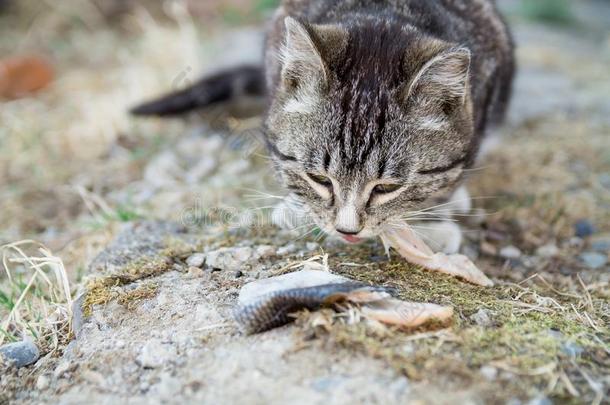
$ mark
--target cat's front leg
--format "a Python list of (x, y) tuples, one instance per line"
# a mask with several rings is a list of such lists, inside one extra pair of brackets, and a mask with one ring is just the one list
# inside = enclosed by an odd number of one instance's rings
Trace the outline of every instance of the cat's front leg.
[(469, 193), (465, 186), (458, 188), (447, 202), (439, 205), (438, 209), (430, 211), (439, 217), (439, 221), (426, 221), (416, 222), (412, 224), (414, 231), (420, 235), (425, 242), (429, 244), (432, 249), (436, 251), (448, 254), (454, 254), (459, 252), (463, 238), (462, 231), (460, 227), (457, 223), (453, 222), (452, 217), (470, 212), (472, 208), (472, 201)]
[(458, 224), (450, 221), (422, 221), (411, 224), (413, 231), (427, 244), (436, 252), (442, 252), (448, 254), (454, 254), (459, 252), (463, 237), (462, 232)]

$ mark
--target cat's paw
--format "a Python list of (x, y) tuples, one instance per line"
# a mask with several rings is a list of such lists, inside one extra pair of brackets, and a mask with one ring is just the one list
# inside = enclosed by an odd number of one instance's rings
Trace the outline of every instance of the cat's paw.
[(440, 222), (420, 222), (413, 224), (413, 228), (418, 235), (436, 252), (442, 252), (448, 254), (454, 254), (459, 252), (463, 237), (460, 227), (455, 223), (447, 221)]

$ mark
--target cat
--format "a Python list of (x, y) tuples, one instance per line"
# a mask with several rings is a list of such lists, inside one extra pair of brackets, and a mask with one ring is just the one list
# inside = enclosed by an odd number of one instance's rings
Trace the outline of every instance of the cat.
[(321, 230), (352, 243), (376, 236), (387, 226), (397, 226), (406, 219), (426, 223), (417, 229), (447, 253), (456, 253), (462, 240), (460, 228), (448, 219), (453, 212), (470, 209), (470, 200), (463, 184), (465, 174), (477, 157), (485, 133), (502, 122), (509, 102), (515, 68), (513, 39), (493, 0), (283, 0), (275, 13), (268, 30), (264, 53), (264, 66), (243, 66), (203, 79), (191, 87), (133, 109), (133, 114), (166, 116), (178, 114), (245, 94), (267, 96), (268, 106), (265, 119), (266, 142), (279, 179), (290, 192), (287, 205), (307, 214)]

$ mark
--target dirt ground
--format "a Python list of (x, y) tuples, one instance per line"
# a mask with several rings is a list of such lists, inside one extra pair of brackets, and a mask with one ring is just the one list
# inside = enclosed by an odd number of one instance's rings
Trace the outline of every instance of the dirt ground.
[[(513, 103), (500, 143), (471, 170), (467, 184), (474, 197), (475, 210), (461, 219), (467, 235), (463, 249), (497, 284), (492, 288), (479, 288), (413, 267), (396, 257), (387, 258), (379, 241), (349, 247), (303, 229), (296, 233), (277, 230), (269, 222), (269, 209), (283, 192), (276, 187), (264, 150), (256, 139), (261, 117), (250, 118), (251, 105), (224, 106), (177, 120), (135, 120), (125, 112), (134, 103), (197, 79), (200, 73), (242, 61), (255, 61), (260, 57), (261, 25), (273, 2), (226, 2), (122, 2), (23, 2), (8, 14), (0, 12), (0, 55), (32, 54), (45, 56), (52, 63), (57, 78), (44, 92), (0, 104), (0, 245), (31, 239), (43, 243), (51, 256), (38, 271), (51, 275), (65, 268), (69, 298), (49, 286), (41, 275), (29, 288), (33, 265), (24, 258), (45, 254), (26, 243), (23, 256), (5, 247), (0, 280), (0, 312), (3, 344), (30, 336), (43, 351), (34, 365), (18, 369), (2, 367), (0, 403), (116, 403), (166, 403), (181, 402), (228, 403), (604, 403), (610, 393), (610, 54), (610, 3), (601, 0), (567, 3), (556, 0), (551, 12), (530, 2), (502, 1), (518, 45), (519, 70)], [(350, 324), (328, 311), (300, 315), (296, 324), (255, 336), (243, 336), (231, 319), (238, 291), (247, 282), (299, 269), (308, 258), (321, 264), (326, 258), (332, 271), (361, 281), (394, 287), (401, 298), (453, 306), (454, 322), (406, 332), (362, 323)], [(203, 252), (209, 261), (200, 269), (189, 265), (189, 256)], [(224, 258), (220, 265), (210, 266), (210, 257)]]

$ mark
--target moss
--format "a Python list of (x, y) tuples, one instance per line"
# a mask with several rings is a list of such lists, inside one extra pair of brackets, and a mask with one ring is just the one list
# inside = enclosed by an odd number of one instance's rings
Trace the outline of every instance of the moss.
[[(380, 359), (396, 370), (415, 380), (442, 380), (443, 384), (462, 389), (479, 385), (483, 389), (482, 395), (490, 400), (497, 400), (498, 392), (502, 392), (506, 401), (512, 397), (529, 397), (542, 393), (563, 401), (573, 399), (558, 374), (564, 373), (581, 393), (592, 393), (587, 382), (580, 376), (581, 369), (597, 380), (607, 373), (610, 365), (606, 356), (600, 355), (608, 343), (608, 328), (598, 326), (599, 331), (572, 313), (580, 304), (578, 296), (557, 293), (532, 284), (527, 287), (509, 283), (491, 288), (483, 288), (462, 282), (452, 277), (427, 271), (399, 260), (379, 263), (370, 263), (371, 250), (367, 247), (349, 247), (348, 252), (351, 261), (367, 263), (366, 267), (342, 266), (336, 254), (331, 254), (331, 267), (338, 273), (362, 282), (393, 287), (400, 299), (450, 305), (456, 310), (451, 328), (435, 333), (442, 325), (435, 325), (413, 331), (389, 329), (382, 332), (363, 323), (348, 325), (337, 323), (329, 328), (315, 330), (315, 335), (328, 345), (359, 352)], [(482, 366), (493, 366), (506, 376), (494, 382), (484, 381), (479, 371)], [(492, 323), (487, 326), (478, 326), (470, 316), (481, 309), (489, 310)], [(561, 349), (566, 342), (573, 342), (583, 348), (583, 354), (572, 358)], [(603, 309), (603, 298), (592, 297), (593, 307)], [(425, 333), (421, 339), (410, 339), (416, 333)], [(305, 337), (313, 333), (305, 327)], [(601, 364), (593, 359), (606, 358)], [(550, 298), (558, 305), (548, 305)]]
[(142, 299), (155, 293), (157, 289), (150, 286), (146, 287), (142, 286), (129, 292), (123, 292), (119, 288), (135, 282), (162, 274), (172, 269), (175, 261), (183, 260), (195, 251), (197, 246), (188, 243), (181, 239), (175, 238), (168, 238), (164, 243), (166, 247), (155, 257), (150, 258), (146, 257), (138, 259), (126, 265), (117, 272), (107, 276), (93, 279), (86, 284), (86, 297), (83, 304), (83, 312), (85, 316), (91, 316), (92, 306), (105, 304), (114, 299), (119, 299), (120, 303), (127, 303), (134, 299)]
[(125, 292), (119, 295), (117, 302), (122, 305), (129, 309), (133, 309), (140, 301), (154, 297), (157, 294), (159, 286), (155, 283), (145, 283), (132, 290)]

